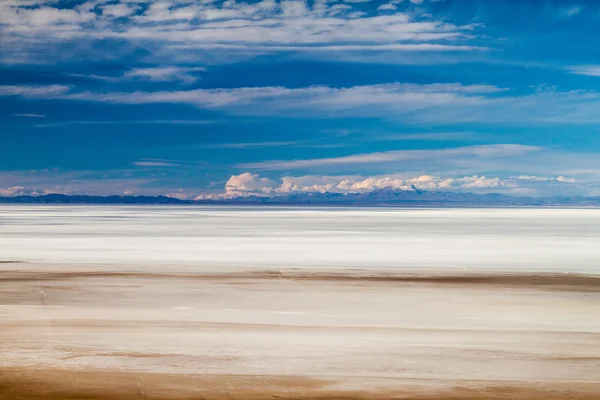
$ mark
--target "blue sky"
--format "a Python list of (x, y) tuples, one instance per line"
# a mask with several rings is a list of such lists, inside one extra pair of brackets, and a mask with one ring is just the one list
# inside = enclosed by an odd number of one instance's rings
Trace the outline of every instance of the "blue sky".
[(415, 0), (393, 1), (343, 0), (286, 1), (136, 0), (1, 0), (0, 9), (0, 195), (58, 193), (79, 194), (166, 194), (183, 198), (248, 195), (269, 195), (316, 191), (346, 192), (367, 191), (390, 186), (400, 189), (413, 185), (426, 189), (539, 196), (556, 195), (600, 195), (600, 48), (597, 43), (600, 23), (600, 3), (589, 1), (551, 1)]

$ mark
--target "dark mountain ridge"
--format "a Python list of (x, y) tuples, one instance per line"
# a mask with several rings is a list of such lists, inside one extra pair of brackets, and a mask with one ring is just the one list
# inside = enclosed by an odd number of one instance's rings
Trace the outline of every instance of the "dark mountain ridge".
[(234, 205), (299, 205), (394, 206), (500, 206), (600, 206), (600, 197), (592, 197), (570, 196), (537, 198), (529, 197), (515, 197), (496, 193), (482, 194), (423, 190), (414, 187), (410, 190), (399, 190), (391, 188), (385, 188), (365, 193), (300, 193), (270, 197), (256, 196), (247, 196), (225, 199), (184, 200), (165, 196), (103, 196), (50, 194), (39, 196), (28, 196), (0, 197), (0, 203), (33, 204), (152, 204), (175, 205), (179, 204)]

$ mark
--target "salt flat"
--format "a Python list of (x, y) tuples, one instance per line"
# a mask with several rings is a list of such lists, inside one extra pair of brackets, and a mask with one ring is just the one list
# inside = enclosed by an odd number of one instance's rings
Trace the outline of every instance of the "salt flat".
[(199, 207), (119, 206), (0, 206), (0, 221), (1, 259), (35, 263), (72, 264), (113, 264), (139, 266), (142, 270), (168, 265), (172, 268), (196, 271), (200, 268), (358, 268), (421, 272), (426, 269), (480, 271), (526, 271), (600, 273), (600, 210), (576, 209), (314, 209)]
[(0, 263), (0, 398), (115, 398), (200, 399), (325, 398), (500, 399), (600, 399), (600, 210), (481, 209), (477, 210), (437, 209), (283, 209), (163, 207), (5, 206), (0, 208), (0, 260), (13, 262)]

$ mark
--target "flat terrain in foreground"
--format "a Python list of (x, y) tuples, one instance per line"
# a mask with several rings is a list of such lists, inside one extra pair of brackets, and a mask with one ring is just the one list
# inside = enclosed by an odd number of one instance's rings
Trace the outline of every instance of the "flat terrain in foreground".
[[(0, 242), (12, 244), (0, 265), (0, 399), (320, 399), (484, 399), (511, 400), (600, 399), (600, 252), (597, 248), (600, 212), (592, 210), (553, 210), (558, 214), (528, 214), (526, 210), (428, 210), (391, 212), (345, 211), (259, 211), (157, 211), (147, 208), (34, 208), (17, 212), (0, 208)], [(89, 263), (95, 256), (106, 263)], [(121, 218), (108, 219), (111, 212)]]
[(307, 275), (297, 270), (221, 274), (181, 275), (85, 272), (21, 272), (17, 270), (0, 274), (0, 301), (2, 308), (0, 398), (74, 398), (239, 399), (281, 398), (548, 399), (597, 399), (600, 391), (600, 278), (577, 276), (399, 276), (369, 272), (368, 276), (337, 272)]

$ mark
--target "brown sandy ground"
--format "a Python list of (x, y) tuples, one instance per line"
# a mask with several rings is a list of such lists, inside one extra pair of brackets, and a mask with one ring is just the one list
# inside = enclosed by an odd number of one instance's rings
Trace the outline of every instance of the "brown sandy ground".
[[(336, 378), (326, 378), (299, 376), (163, 373), (139, 373), (126, 368), (95, 369), (89, 365), (72, 368), (60, 368), (55, 364), (13, 366), (0, 354), (0, 400), (60, 400), (127, 400), (131, 399), (142, 400), (248, 400), (271, 399), (355, 400), (380, 399), (447, 400), (600, 400), (600, 370), (595, 373), (588, 369), (589, 375), (582, 382), (554, 380), (539, 382), (434, 379), (380, 378), (355, 378), (347, 376)], [(485, 275), (396, 275), (383, 272), (355, 271), (311, 273), (304, 270), (263, 271), (201, 274), (189, 275), (181, 274), (90, 271), (49, 272), (23, 271), (12, 269), (0, 271), (0, 306), (10, 307), (22, 304), (37, 304), (42, 309), (47, 307), (46, 291), (52, 298), (52, 283), (63, 283), (62, 290), (73, 284), (73, 291), (84, 281), (96, 278), (123, 278), (130, 283), (137, 283), (136, 279), (150, 280), (158, 284), (172, 278), (176, 282), (180, 279), (219, 282), (226, 285), (250, 285), (254, 282), (277, 280), (337, 282), (345, 287), (349, 282), (375, 283), (385, 285), (435, 285), (459, 287), (522, 288), (549, 291), (552, 296), (562, 292), (575, 292), (595, 298), (600, 290), (600, 277), (571, 274), (512, 275), (507, 274)], [(21, 334), (36, 336), (46, 322), (35, 319), (15, 322), (14, 327), (7, 314), (0, 327), (4, 329), (5, 348), (0, 343), (0, 350), (15, 351)], [(95, 330), (127, 327), (126, 321), (97, 320), (90, 314), (90, 320), (62, 320), (58, 318), (52, 321), (55, 329), (65, 328), (76, 329), (80, 323)], [(575, 344), (574, 362), (582, 362), (580, 350), (590, 344), (584, 340), (595, 332), (571, 332), (580, 339)], [(197, 321), (186, 324), (214, 325), (224, 331), (252, 327), (251, 323), (237, 324)], [(117, 358), (124, 356), (129, 359), (147, 357), (146, 352), (126, 354), (112, 354)], [(39, 285), (38, 292), (24, 291), (20, 285)], [(151, 321), (132, 321), (132, 325), (151, 324)], [(597, 358), (593, 358), (587, 361), (590, 366), (597, 365)], [(287, 329), (301, 330), (314, 328), (296, 326)], [(172, 324), (185, 325), (185, 321), (177, 321)], [(140, 298), (135, 298), (128, 303), (135, 304)], [(15, 327), (23, 330), (12, 334)], [(67, 298), (65, 305), (73, 304)], [(599, 378), (590, 380), (592, 374)]]
[(104, 371), (13, 369), (0, 369), (0, 400), (19, 400), (98, 400), (102, 399), (137, 400), (248, 400), (271, 399), (355, 400), (382, 399), (429, 400), (560, 400), (574, 399), (585, 400), (600, 400), (600, 383), (547, 383), (458, 381), (454, 382), (419, 382), (408, 380), (393, 380), (386, 384), (394, 388), (373, 390), (346, 390), (338, 388), (340, 382), (304, 377), (220, 375), (150, 374)]
[(66, 271), (52, 272), (5, 270), (0, 270), (0, 283), (15, 281), (53, 281), (72, 280), (84, 278), (116, 278), (197, 279), (205, 281), (218, 280), (246, 280), (285, 279), (297, 281), (372, 282), (395, 284), (393, 283), (421, 283), (447, 285), (481, 285), (515, 287), (524, 287), (533, 289), (600, 292), (600, 275), (591, 275), (567, 273), (516, 274), (512, 273), (497, 274), (475, 273), (441, 274), (398, 274), (363, 270), (336, 272), (313, 272), (302, 269), (282, 269), (280, 270), (246, 271), (236, 272), (187, 274), (169, 273), (106, 271)]

